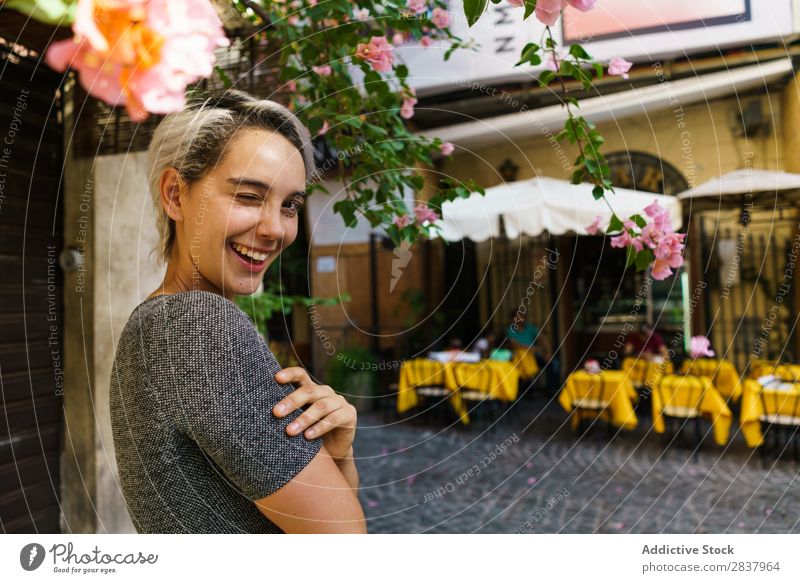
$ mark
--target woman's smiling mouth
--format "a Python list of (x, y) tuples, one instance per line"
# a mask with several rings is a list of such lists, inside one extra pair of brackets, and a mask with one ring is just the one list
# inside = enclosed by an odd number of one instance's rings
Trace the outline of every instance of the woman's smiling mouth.
[(262, 270), (265, 266), (268, 258), (273, 254), (275, 250), (267, 252), (260, 252), (235, 242), (230, 242), (228, 246), (241, 265), (252, 272), (256, 272)]

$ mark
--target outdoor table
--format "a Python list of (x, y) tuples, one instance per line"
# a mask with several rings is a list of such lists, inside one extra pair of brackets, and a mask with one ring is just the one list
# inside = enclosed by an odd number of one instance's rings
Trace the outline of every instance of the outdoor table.
[(728, 440), (732, 418), (732, 414), (725, 401), (708, 376), (675, 375), (670, 374), (663, 376), (652, 392), (651, 402), (652, 404), (653, 428), (656, 433), (665, 433), (665, 424), (663, 414), (665, 408), (690, 409), (697, 407), (702, 416), (711, 422), (714, 439), (717, 444), (725, 445)]
[(469, 417), (461, 396), (460, 389), (470, 389), (485, 393), (488, 399), (512, 401), (517, 397), (519, 373), (512, 363), (492, 360), (482, 360), (477, 363), (450, 362), (444, 363), (428, 359), (420, 358), (404, 361), (400, 371), (397, 404), (397, 413), (402, 413), (418, 405), (418, 398), (414, 389), (421, 386), (441, 385), (450, 392), (450, 402), (463, 424), (469, 424)]
[[(748, 447), (754, 448), (762, 445), (763, 441), (760, 418), (764, 415), (775, 415), (797, 416), (800, 411), (800, 383), (782, 383), (774, 387), (764, 387), (756, 380), (745, 380), (740, 417), (740, 428)], [(761, 394), (763, 390), (766, 398), (762, 400)]]
[(647, 387), (651, 388), (657, 385), (661, 377), (665, 374), (672, 374), (674, 371), (673, 363), (667, 360), (660, 362), (650, 360), (640, 357), (633, 357), (629, 356), (624, 358), (622, 364), (622, 370), (628, 374), (631, 381), (635, 387)]
[(723, 396), (734, 401), (738, 401), (742, 393), (742, 389), (738, 373), (733, 364), (729, 360), (721, 359), (699, 358), (694, 360), (688, 359), (684, 362), (681, 368), (681, 373), (700, 377), (704, 376), (710, 378), (716, 390)]
[(533, 349), (515, 348), (513, 352), (512, 362), (519, 372), (519, 377), (526, 380), (534, 378), (539, 371), (539, 367)]
[(559, 402), (566, 411), (573, 413), (572, 420), (573, 429), (577, 428), (582, 416), (594, 416), (591, 411), (581, 412), (579, 408), (580, 404), (591, 401), (608, 403), (607, 408), (600, 413), (599, 417), (611, 422), (614, 426), (626, 429), (632, 429), (636, 427), (638, 420), (633, 409), (633, 401), (637, 398), (637, 394), (626, 372), (615, 370), (607, 370), (594, 373), (580, 370), (570, 374), (559, 396)]
[(774, 362), (762, 362), (755, 366), (751, 367), (751, 378), (756, 379), (763, 376), (770, 375), (774, 376), (784, 381), (791, 382), (800, 382), (800, 365), (792, 364), (778, 364)]

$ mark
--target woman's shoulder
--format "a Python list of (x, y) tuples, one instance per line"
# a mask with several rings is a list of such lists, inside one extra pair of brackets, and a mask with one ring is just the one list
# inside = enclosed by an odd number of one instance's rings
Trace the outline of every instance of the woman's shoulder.
[(255, 329), (247, 315), (232, 301), (217, 293), (201, 290), (190, 290), (182, 292), (153, 296), (145, 300), (137, 306), (131, 316), (131, 320), (149, 320), (154, 333), (170, 334), (172, 340), (176, 342), (197, 337), (197, 333), (213, 336), (224, 335), (229, 338), (231, 334), (248, 334)]

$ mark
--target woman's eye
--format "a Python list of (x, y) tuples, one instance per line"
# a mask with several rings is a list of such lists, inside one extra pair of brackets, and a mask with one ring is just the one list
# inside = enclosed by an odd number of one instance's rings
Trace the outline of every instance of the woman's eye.
[(260, 201), (260, 198), (257, 196), (252, 194), (242, 193), (237, 193), (235, 197), (242, 200), (251, 201)]
[(291, 200), (293, 201), (289, 201), (285, 204), (285, 208), (293, 214), (297, 212), (303, 205), (303, 203), (299, 201), (295, 200)]

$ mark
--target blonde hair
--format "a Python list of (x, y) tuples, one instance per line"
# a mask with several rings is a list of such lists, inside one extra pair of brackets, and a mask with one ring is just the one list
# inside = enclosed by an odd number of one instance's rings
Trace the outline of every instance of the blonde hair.
[(174, 167), (182, 178), (190, 184), (201, 179), (224, 158), (229, 142), (238, 130), (245, 128), (255, 128), (278, 132), (289, 140), (300, 152), (304, 162), (307, 182), (311, 181), (315, 168), (313, 147), (308, 130), (290, 110), (275, 101), (256, 98), (239, 90), (228, 90), (222, 93), (210, 94), (195, 94), (189, 97), (184, 110), (166, 115), (156, 128), (148, 148), (149, 188), (156, 211), (159, 242), (150, 254), (158, 253), (158, 259), (165, 264), (169, 260), (175, 241), (175, 223), (167, 214), (161, 201), (159, 182), (163, 173), (168, 167)]

